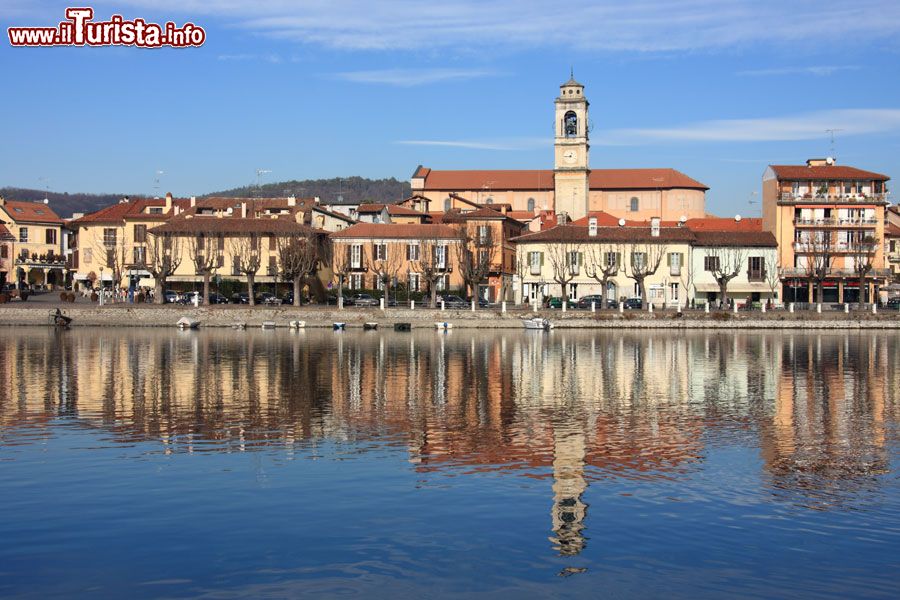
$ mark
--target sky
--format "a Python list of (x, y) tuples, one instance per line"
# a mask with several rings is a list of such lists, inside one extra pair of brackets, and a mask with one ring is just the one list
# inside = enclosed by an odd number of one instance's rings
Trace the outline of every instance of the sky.
[[(6, 38), (0, 43), (1, 99), (0, 185), (75, 192), (197, 195), (254, 183), (351, 176), (408, 178), (419, 163), (437, 169), (553, 169), (553, 101), (572, 68), (590, 102), (592, 168), (673, 167), (708, 185), (707, 210), (720, 214), (758, 215), (762, 176), (767, 164), (801, 164), (808, 158), (833, 154), (840, 163), (900, 177), (900, 1), (643, 0), (552, 3), (539, 0), (445, 0), (441, 2), (344, 0), (271, 1), (217, 0), (95, 0), (95, 21), (115, 14), (155, 22), (193, 23), (206, 29), (206, 42), (200, 48), (144, 49), (125, 47), (12, 48)], [(2, 26), (51, 26), (64, 19), (66, 2), (0, 0)], [(835, 129), (833, 150), (828, 129)]]

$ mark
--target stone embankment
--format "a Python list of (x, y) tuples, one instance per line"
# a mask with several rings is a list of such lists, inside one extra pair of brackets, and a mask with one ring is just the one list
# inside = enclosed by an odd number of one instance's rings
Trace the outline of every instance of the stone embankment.
[[(237, 323), (259, 328), (266, 321), (275, 323), (277, 327), (288, 327), (291, 320), (303, 320), (307, 327), (332, 327), (333, 322), (345, 322), (348, 329), (361, 328), (365, 322), (377, 322), (381, 329), (392, 328), (395, 323), (408, 323), (415, 328), (434, 328), (436, 322), (448, 322), (455, 329), (522, 328), (521, 319), (535, 317), (534, 312), (518, 310), (501, 313), (500, 309), (448, 310), (393, 308), (382, 311), (376, 308), (338, 310), (332, 307), (252, 307), (233, 305), (206, 307), (137, 305), (120, 304), (102, 307), (94, 305), (59, 305), (65, 315), (71, 317), (73, 328), (104, 326), (127, 327), (174, 327), (180, 317), (188, 317), (199, 321), (201, 327), (231, 327)], [(657, 329), (900, 329), (900, 312), (883, 310), (874, 315), (869, 312), (829, 312), (825, 313), (774, 311), (763, 313), (688, 312), (681, 316), (671, 311), (644, 312), (626, 311), (623, 315), (616, 311), (576, 311), (542, 310), (540, 316), (549, 319), (555, 328)], [(45, 326), (50, 324), (49, 314), (55, 310), (55, 304), (15, 303), (0, 306), (0, 326)]]

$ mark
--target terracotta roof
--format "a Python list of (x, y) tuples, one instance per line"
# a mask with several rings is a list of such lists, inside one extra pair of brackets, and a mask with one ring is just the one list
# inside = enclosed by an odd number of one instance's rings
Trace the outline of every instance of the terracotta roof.
[(695, 230), (694, 233), (696, 240), (694, 245), (698, 246), (735, 247), (777, 247), (777, 242), (773, 234), (767, 231), (741, 230), (722, 231), (704, 230)]
[(49, 223), (62, 224), (62, 219), (47, 205), (41, 202), (30, 202), (22, 201), (6, 200), (2, 206), (11, 219), (17, 222), (44, 223)]
[(380, 213), (386, 206), (388, 210), (388, 214), (398, 216), (428, 216), (424, 213), (404, 206), (399, 206), (395, 204), (360, 204), (356, 211), (359, 213)]
[(707, 217), (703, 218), (689, 219), (685, 222), (685, 226), (694, 231), (737, 231), (758, 232), (762, 231), (762, 218), (742, 218), (739, 222), (732, 218)]
[(149, 230), (154, 233), (192, 234), (203, 233), (223, 234), (232, 233), (281, 234), (298, 234), (313, 231), (324, 233), (319, 230), (297, 223), (292, 216), (268, 217), (253, 217), (243, 218), (236, 214), (228, 217), (204, 216), (189, 214), (184, 214), (173, 217), (166, 223)]
[(609, 242), (626, 243), (631, 242), (654, 243), (691, 243), (694, 239), (694, 233), (684, 227), (661, 227), (659, 236), (652, 236), (650, 226), (639, 227), (598, 227), (596, 236), (590, 236), (588, 226), (567, 224), (540, 231), (526, 234), (512, 239), (518, 243), (545, 242), (571, 242), (578, 243)]
[[(510, 190), (541, 190), (552, 191), (554, 187), (554, 170), (479, 170), (437, 171), (420, 167), (413, 177), (425, 177), (425, 190), (493, 190), (499, 192)], [(659, 189), (682, 188), (708, 190), (707, 186), (674, 169), (667, 168), (655, 169), (594, 169), (590, 171), (589, 182), (590, 189)]]
[(15, 239), (6, 227), (0, 222), (0, 241), (14, 241)]
[(167, 218), (167, 215), (157, 214), (148, 215), (144, 212), (147, 207), (165, 207), (165, 200), (161, 199), (132, 199), (126, 202), (120, 202), (103, 208), (97, 211), (85, 215), (70, 222), (73, 225), (84, 225), (94, 223), (119, 223), (128, 218), (134, 218), (149, 217), (158, 220)]
[(900, 226), (892, 223), (885, 224), (885, 229), (884, 233), (885, 237), (900, 237)]
[(452, 239), (461, 237), (457, 229), (448, 225), (438, 224), (389, 224), (359, 223), (344, 230), (332, 233), (329, 237), (336, 239)]
[(848, 166), (827, 165), (817, 166), (795, 165), (769, 165), (779, 179), (794, 180), (878, 180), (886, 181), (891, 179), (885, 175)]

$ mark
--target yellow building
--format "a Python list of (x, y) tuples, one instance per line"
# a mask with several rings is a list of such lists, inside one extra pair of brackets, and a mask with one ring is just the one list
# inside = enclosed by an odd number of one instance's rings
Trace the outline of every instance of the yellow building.
[(0, 198), (0, 225), (4, 225), (13, 240), (4, 246), (8, 255), (5, 259), (8, 263), (7, 281), (15, 282), (18, 287), (31, 286), (46, 287), (50, 289), (64, 285), (67, 268), (63, 244), (63, 220), (45, 203), (16, 201)]
[[(855, 302), (860, 300), (858, 261), (870, 261), (873, 267), (867, 275), (861, 301), (872, 302), (890, 274), (884, 268), (885, 212), (888, 176), (848, 166), (838, 166), (833, 159), (809, 159), (805, 165), (769, 165), (763, 177), (763, 227), (774, 234), (778, 243), (784, 300), (788, 302)], [(816, 298), (815, 290), (820, 281), (824, 297)]]

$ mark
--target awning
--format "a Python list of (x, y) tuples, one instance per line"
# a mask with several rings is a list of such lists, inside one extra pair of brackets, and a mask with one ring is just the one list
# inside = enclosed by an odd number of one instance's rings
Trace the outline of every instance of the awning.
[(137, 285), (140, 287), (154, 287), (155, 285), (155, 280), (152, 278), (143, 278), (139, 280)]
[[(727, 293), (771, 293), (771, 289), (765, 282), (731, 282), (727, 287)], [(711, 292), (719, 292), (721, 287), (716, 283), (699, 283), (694, 286), (696, 292), (700, 293)]]

